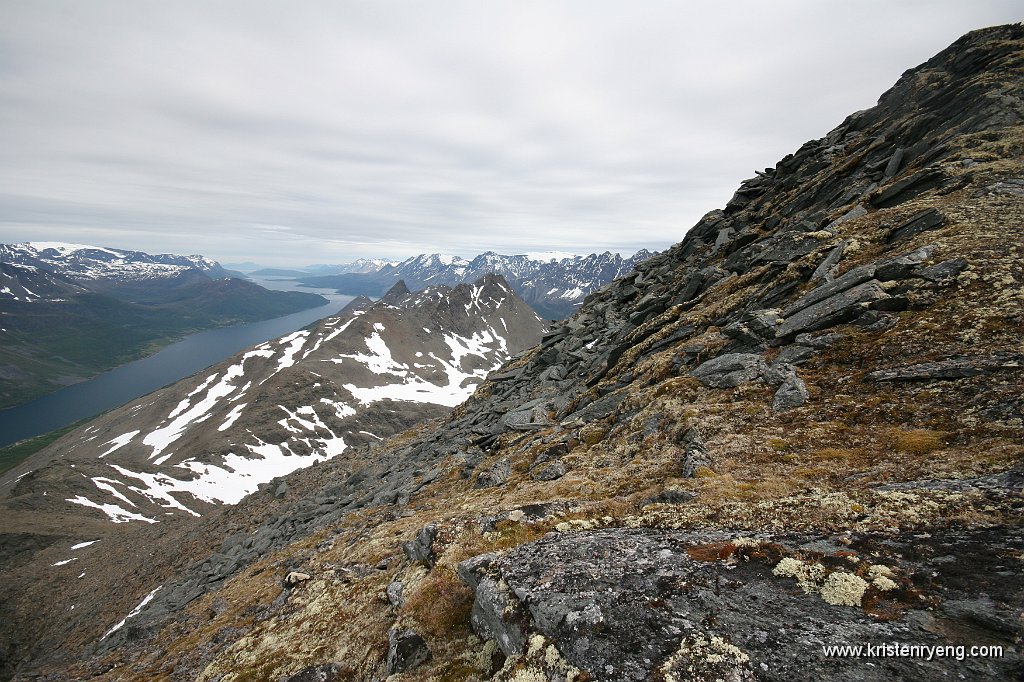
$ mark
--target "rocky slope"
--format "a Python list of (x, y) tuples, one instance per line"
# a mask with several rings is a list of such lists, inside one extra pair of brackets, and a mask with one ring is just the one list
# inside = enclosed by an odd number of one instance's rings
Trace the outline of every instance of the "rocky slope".
[(214, 261), (199, 256), (153, 255), (140, 252), (55, 242), (36, 242), (0, 245), (0, 408), (12, 406), (84, 379), (153, 351), (157, 347), (188, 333), (202, 329), (281, 316), (323, 304), (327, 299), (313, 294), (271, 291), (234, 277)]
[[(860, 112), (743, 185), (724, 209), (707, 214), (678, 245), (589, 296), (578, 313), (496, 373), (446, 419), (428, 422), (341, 462), (337, 458), (289, 476), (286, 495), (256, 494), (176, 535), (142, 527), (136, 549), (107, 557), (117, 570), (103, 590), (69, 593), (47, 619), (27, 620), (10, 645), (21, 678), (140, 680), (496, 680), (1015, 679), (1021, 675), (1024, 445), (1022, 352), (1024, 265), (1019, 229), (1024, 209), (1024, 27), (1015, 25), (975, 31), (902, 78), (871, 110)], [(75, 582), (47, 566), (66, 551), (28, 551), (11, 580), (22, 605)], [(829, 656), (823, 646), (916, 645), (921, 650)]]
[(642, 250), (628, 258), (608, 252), (583, 256), (567, 256), (560, 254), (503, 255), (492, 252), (484, 253), (470, 260), (442, 254), (423, 254), (396, 264), (385, 263), (379, 267), (362, 271), (352, 270), (344, 274), (299, 278), (307, 285), (322, 287), (336, 287), (341, 294), (377, 296), (401, 279), (413, 290), (436, 284), (454, 285), (460, 282), (473, 281), (488, 273), (496, 273), (504, 276), (516, 293), (540, 314), (551, 319), (561, 319), (575, 311), (588, 294), (616, 278), (632, 272), (636, 265), (653, 255), (650, 251)]

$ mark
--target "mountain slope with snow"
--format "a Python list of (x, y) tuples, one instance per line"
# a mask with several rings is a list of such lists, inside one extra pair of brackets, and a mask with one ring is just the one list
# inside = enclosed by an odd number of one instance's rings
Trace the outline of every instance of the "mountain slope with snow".
[(198, 516), (218, 504), (233, 504), (268, 481), (302, 467), (339, 456), (350, 448), (370, 446), (424, 418), (441, 416), (467, 398), (488, 373), (540, 339), (544, 326), (534, 312), (514, 295), (503, 278), (491, 274), (472, 284), (433, 287), (415, 294), (400, 285), (377, 303), (357, 298), (342, 313), (315, 326), (257, 346), (225, 362), (110, 413), (72, 433), (7, 477), (25, 476), (12, 488), (10, 497), (32, 502), (37, 514), (104, 516), (114, 524), (130, 522), (156, 523), (172, 515)]

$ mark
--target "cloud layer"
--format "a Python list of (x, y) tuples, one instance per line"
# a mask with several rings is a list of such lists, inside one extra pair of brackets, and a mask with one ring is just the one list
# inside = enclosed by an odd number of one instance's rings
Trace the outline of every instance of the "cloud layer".
[(215, 258), (285, 265), (440, 251), (468, 255), (491, 249), (508, 253), (551, 249), (582, 252), (664, 247), (678, 240), (704, 212), (724, 205), (740, 181), (833, 127), (852, 111), (870, 107), (904, 70), (920, 63), (970, 29), (1021, 19), (1016, 2), (721, 3), (566, 1), (327, 2), (57, 1), (0, 4), (0, 241), (64, 240), (151, 251), (199, 252)]

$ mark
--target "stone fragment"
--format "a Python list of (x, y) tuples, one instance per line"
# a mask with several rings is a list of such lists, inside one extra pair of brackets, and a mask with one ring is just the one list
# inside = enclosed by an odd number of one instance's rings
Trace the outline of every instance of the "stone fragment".
[(284, 580), (285, 587), (293, 587), (301, 583), (311, 579), (311, 575), (307, 573), (299, 571), (291, 571), (286, 576)]
[(830, 347), (845, 337), (843, 333), (835, 332), (817, 335), (813, 335), (809, 333), (798, 334), (795, 338), (795, 343), (815, 349), (822, 349)]
[(832, 281), (821, 285), (804, 295), (783, 310), (781, 314), (784, 318), (788, 318), (800, 311), (813, 305), (870, 280), (874, 278), (875, 270), (875, 265), (867, 265), (854, 268)]
[(555, 480), (564, 476), (567, 470), (565, 464), (560, 461), (555, 461), (539, 469), (533, 473), (533, 479), (541, 481), (548, 481)]
[(274, 497), (279, 499), (283, 498), (286, 494), (288, 490), (288, 486), (286, 481), (282, 481), (277, 487), (274, 493)]
[(794, 372), (790, 373), (784, 382), (780, 385), (773, 398), (772, 407), (774, 411), (781, 412), (801, 406), (806, 403), (809, 394), (804, 381)]
[(691, 372), (691, 376), (695, 377), (705, 385), (716, 388), (731, 388), (758, 378), (767, 366), (761, 355), (746, 353), (729, 353), (711, 359), (701, 364)]
[(908, 238), (925, 231), (936, 229), (946, 224), (947, 221), (944, 215), (936, 209), (933, 208), (922, 211), (912, 216), (903, 223), (892, 230), (887, 239), (888, 243)]
[(940, 185), (946, 176), (940, 168), (929, 167), (901, 180), (892, 183), (872, 195), (869, 200), (872, 205), (878, 207), (893, 207)]
[(779, 354), (773, 362), (773, 366), (780, 364), (796, 365), (805, 362), (814, 355), (814, 348), (798, 344), (794, 344), (782, 348)]
[(474, 585), (475, 595), (471, 615), (471, 624), (475, 632), (485, 638), (495, 640), (499, 647), (506, 656), (518, 656), (524, 651), (527, 639), (524, 619), (515, 617), (520, 610), (516, 608), (517, 602), (504, 584), (489, 577), (483, 577)]
[(961, 258), (957, 258), (944, 261), (935, 265), (914, 271), (914, 275), (931, 282), (941, 283), (946, 282), (954, 278), (967, 268), (968, 264), (968, 260)]
[(905, 153), (902, 148), (897, 148), (888, 161), (883, 174), (884, 179), (889, 179), (895, 176), (898, 172), (901, 166)]
[(546, 428), (553, 425), (547, 414), (547, 410), (543, 398), (528, 403), (508, 412), (502, 420), (503, 425), (514, 430), (528, 431)]
[(686, 491), (674, 489), (667, 489), (643, 501), (640, 506), (643, 507), (655, 504), (683, 504), (691, 501), (697, 497), (696, 493), (690, 491)]
[(437, 533), (437, 525), (432, 523), (424, 526), (412, 540), (402, 543), (403, 551), (411, 562), (421, 562), (432, 567), (436, 559), (434, 548), (434, 543)]
[(493, 487), (502, 485), (508, 481), (512, 471), (511, 461), (507, 458), (504, 458), (480, 473), (474, 486), (480, 488)]
[(685, 453), (681, 469), (682, 476), (689, 478), (693, 478), (701, 467), (710, 467), (711, 459), (703, 440), (695, 428), (690, 428), (683, 436), (682, 441), (685, 447)]
[(425, 641), (418, 633), (411, 629), (401, 630), (394, 629), (389, 632), (389, 641), (388, 652), (385, 664), (385, 670), (388, 675), (403, 672), (407, 672), (428, 661), (432, 658), (432, 654)]
[(390, 604), (397, 609), (399, 609), (405, 604), (404, 593), (404, 586), (402, 582), (398, 580), (394, 580), (386, 587), (386, 595)]
[(774, 338), (776, 329), (782, 321), (778, 310), (774, 309), (758, 310), (746, 313), (738, 320), (726, 326), (722, 331), (727, 336), (747, 345), (756, 345)]
[(928, 260), (936, 247), (933, 243), (898, 257), (881, 262), (876, 267), (875, 278), (881, 281), (887, 281), (904, 279), (912, 275), (918, 266)]
[(1009, 178), (986, 187), (986, 192), (991, 194), (1011, 196), (1024, 196), (1024, 178)]
[(821, 281), (830, 282), (835, 279), (834, 272), (843, 255), (844, 251), (850, 240), (844, 239), (832, 249), (823, 261), (817, 267), (810, 278), (811, 282)]
[(1004, 354), (999, 356), (975, 358), (956, 358), (937, 362), (921, 363), (872, 372), (867, 375), (868, 379), (878, 382), (887, 381), (911, 381), (948, 380), (978, 376), (1004, 370), (1019, 370), (1024, 364), (1024, 355), (1014, 354)]
[(872, 304), (889, 297), (877, 281), (871, 280), (805, 308), (788, 318), (778, 329), (778, 338), (786, 338), (799, 333), (823, 329), (855, 319)]
[(858, 204), (838, 218), (837, 218), (824, 227), (825, 231), (835, 232), (837, 227), (850, 220), (866, 215), (869, 211), (863, 206)]

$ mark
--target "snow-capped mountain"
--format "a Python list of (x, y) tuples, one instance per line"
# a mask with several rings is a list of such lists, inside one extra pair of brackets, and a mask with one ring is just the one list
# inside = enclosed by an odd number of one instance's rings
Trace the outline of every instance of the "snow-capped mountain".
[(397, 260), (381, 258), (361, 258), (352, 262), (335, 265), (312, 265), (305, 268), (310, 274), (330, 274), (353, 273), (369, 273), (378, 271), (385, 267), (398, 265), (401, 261)]
[[(177, 277), (190, 270), (198, 271), (212, 279), (220, 279), (230, 276), (217, 262), (199, 255), (149, 254), (142, 252), (60, 242), (30, 242), (17, 244), (0, 244), (0, 262), (38, 270), (73, 281), (95, 282), (105, 280), (120, 282), (133, 282)], [(13, 294), (0, 291), (0, 296), (10, 296)], [(30, 300), (32, 294), (25, 294)]]
[(141, 252), (58, 242), (32, 242), (20, 244), (0, 244), (0, 408), (16, 405), (141, 356), (185, 334), (214, 327), (277, 317), (327, 303), (323, 297), (309, 293), (270, 291), (251, 282), (231, 277), (217, 262), (200, 256), (152, 255)]
[(355, 300), (339, 314), (315, 326), (254, 347), (223, 363), (105, 415), (53, 445), (49, 465), (24, 474), (11, 494), (35, 496), (36, 509), (65, 513), (95, 508), (111, 521), (154, 523), (170, 515), (197, 515), (219, 503), (233, 504), (271, 479), (344, 453), (349, 448), (373, 444), (425, 418), (440, 416), (466, 399), (486, 376), (514, 354), (539, 342), (545, 327), (540, 319), (511, 289), (502, 277), (490, 274), (471, 284), (432, 287), (413, 294), (400, 282), (376, 304), (364, 297)]
[(508, 255), (487, 252), (469, 260), (456, 256), (437, 254), (423, 254), (393, 265), (386, 265), (375, 271), (362, 273), (352, 272), (329, 276), (305, 277), (300, 281), (312, 286), (337, 288), (341, 293), (377, 296), (401, 279), (413, 290), (436, 284), (452, 285), (477, 279), (487, 273), (501, 274), (521, 298), (546, 317), (562, 318), (574, 311), (588, 294), (616, 278), (632, 271), (636, 265), (655, 254), (645, 249), (628, 258), (610, 252), (578, 256), (555, 252)]

